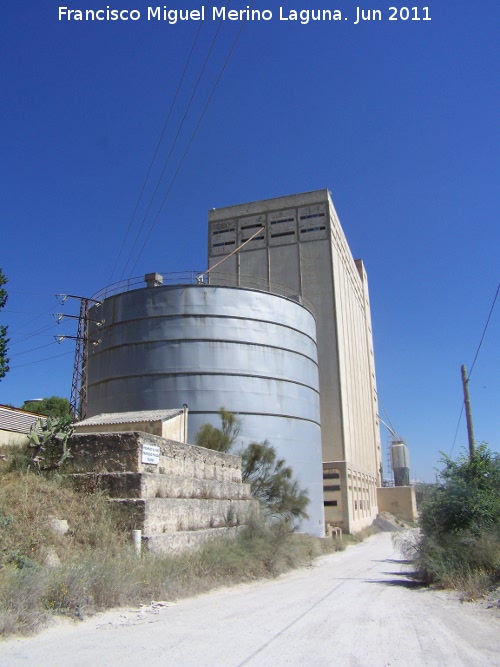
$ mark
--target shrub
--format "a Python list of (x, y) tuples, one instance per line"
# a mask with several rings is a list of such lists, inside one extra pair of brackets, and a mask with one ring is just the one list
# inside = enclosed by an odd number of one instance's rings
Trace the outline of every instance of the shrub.
[(262, 443), (250, 443), (242, 453), (242, 475), (243, 481), (250, 483), (252, 495), (263, 503), (267, 515), (273, 518), (279, 518), (291, 521), (302, 518), (307, 518), (306, 508), (309, 503), (309, 498), (306, 490), (300, 488), (298, 481), (293, 478), (293, 470), (285, 464), (285, 460), (277, 458), (276, 450), (266, 441)]
[[(275, 450), (266, 439), (261, 443), (253, 442), (240, 452), (242, 459), (242, 475), (243, 481), (251, 484), (251, 494), (261, 502), (267, 516), (273, 519), (292, 521), (308, 517), (306, 510), (309, 500), (307, 491), (301, 488), (297, 480), (293, 478), (293, 471), (286, 463), (284, 459), (279, 459)], [(227, 411), (222, 406), (219, 412), (221, 420), (221, 427), (217, 428), (208, 423), (201, 426), (196, 438), (196, 445), (223, 452), (228, 452), (234, 445), (240, 432), (241, 422), (235, 414)]]
[(453, 462), (448, 456), (443, 459), (445, 466), (440, 475), (440, 482), (434, 486), (421, 511), (421, 528), (425, 536), (437, 536), (441, 534), (458, 533), (465, 530), (478, 534), (500, 524), (500, 458), (489, 451), (484, 444), (479, 446), (472, 457), (462, 456)]
[(241, 423), (237, 416), (221, 407), (219, 413), (221, 420), (221, 427), (218, 428), (208, 423), (202, 425), (196, 436), (195, 445), (221, 452), (228, 452), (235, 444), (240, 431)]
[(431, 490), (422, 506), (420, 520), (421, 533), (416, 538), (414, 533), (407, 537), (403, 549), (414, 558), (417, 576), (426, 583), (437, 583), (443, 586), (467, 589), (469, 596), (500, 580), (500, 458), (489, 451), (483, 443), (472, 456), (461, 456), (454, 462), (448, 457), (443, 458), (444, 468), (440, 474), (438, 482)]

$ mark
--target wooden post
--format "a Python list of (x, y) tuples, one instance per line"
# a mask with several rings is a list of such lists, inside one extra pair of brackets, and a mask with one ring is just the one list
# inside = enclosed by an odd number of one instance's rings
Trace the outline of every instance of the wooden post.
[(465, 365), (462, 365), (461, 369), (462, 379), (464, 398), (465, 409), (466, 415), (468, 436), (469, 448), (469, 455), (471, 459), (474, 455), (475, 451), (474, 434), (471, 408), (468, 384), (467, 374)]

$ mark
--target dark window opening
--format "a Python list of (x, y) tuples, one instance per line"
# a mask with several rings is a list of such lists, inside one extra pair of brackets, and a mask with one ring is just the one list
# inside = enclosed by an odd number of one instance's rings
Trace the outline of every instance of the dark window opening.
[(282, 223), (287, 222), (294, 222), (295, 220), (292, 216), (292, 218), (287, 218), (270, 221), (272, 222), (269, 224), (273, 225)]
[(221, 247), (235, 245), (235, 241), (228, 241), (226, 242), (222, 242), (213, 244), (212, 248)]
[[(262, 235), (263, 236), (258, 236), (251, 240), (264, 240), (265, 237)], [(249, 239), (241, 239), (241, 243), (243, 243), (247, 241)]]
[(316, 226), (318, 227), (314, 227), (303, 229), (300, 230), (300, 233), (304, 233), (317, 231), (321, 231), (326, 229), (326, 227), (324, 226)]
[(276, 238), (294, 235), (295, 233), (295, 231), (288, 231), (286, 232), (279, 233), (273, 234), (271, 234), (271, 238)]
[(234, 227), (229, 229), (214, 230), (211, 235), (216, 235), (233, 232), (235, 231), (235, 229)]
[(314, 218), (323, 217), (325, 216), (325, 213), (323, 212), (319, 213), (318, 213), (302, 216), (300, 216), (300, 220), (305, 220)]
[(263, 224), (259, 224), (253, 224), (242, 226), (240, 229), (241, 231), (251, 229), (255, 229), (263, 227)]

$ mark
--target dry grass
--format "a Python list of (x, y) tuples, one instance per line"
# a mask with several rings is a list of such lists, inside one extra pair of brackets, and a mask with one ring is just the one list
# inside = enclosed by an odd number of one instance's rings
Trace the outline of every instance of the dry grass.
[[(291, 568), (307, 564), (316, 556), (342, 548), (333, 540), (321, 540), (294, 534), (283, 524), (267, 525), (257, 518), (241, 530), (236, 540), (217, 539), (207, 543), (198, 550), (165, 557), (156, 557), (146, 552), (140, 559), (135, 554), (130, 536), (110, 502), (100, 493), (77, 494), (62, 478), (47, 479), (42, 476), (16, 469), (17, 464), (0, 470), (0, 636), (33, 633), (49, 622), (53, 614), (63, 614), (80, 619), (99, 610), (124, 605), (148, 603), (155, 599), (177, 599), (206, 591), (218, 586), (275, 576)], [(54, 531), (50, 524), (51, 517), (68, 520), (69, 531), (64, 536)]]
[(347, 533), (344, 533), (343, 538), (344, 545), (346, 546), (359, 543), (363, 541), (367, 538), (379, 532), (377, 528), (373, 526), (369, 526), (356, 533), (351, 534)]
[(475, 600), (485, 596), (489, 590), (497, 586), (500, 579), (500, 535), (497, 529), (476, 534), (466, 531), (456, 534), (441, 535), (437, 538), (425, 536), (417, 530), (394, 534), (393, 539), (394, 546), (400, 550), (403, 556), (413, 562), (415, 570), (415, 578), (424, 583), (436, 585), (442, 588), (460, 591), (464, 600)]

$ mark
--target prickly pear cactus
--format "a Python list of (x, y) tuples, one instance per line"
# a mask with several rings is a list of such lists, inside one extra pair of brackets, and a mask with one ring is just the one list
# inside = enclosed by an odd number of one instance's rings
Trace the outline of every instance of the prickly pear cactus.
[(59, 469), (66, 459), (71, 458), (71, 452), (67, 445), (69, 439), (74, 432), (71, 416), (68, 415), (58, 418), (47, 417), (46, 421), (40, 420), (32, 427), (28, 436), (28, 446), (34, 450), (31, 460), (31, 464), (36, 471), (43, 472), (47, 472)]

